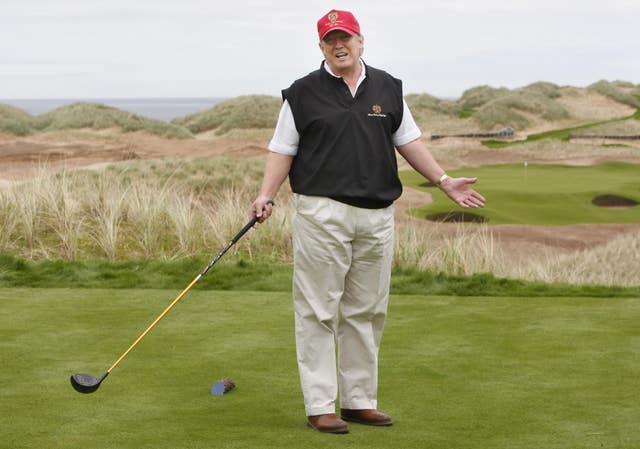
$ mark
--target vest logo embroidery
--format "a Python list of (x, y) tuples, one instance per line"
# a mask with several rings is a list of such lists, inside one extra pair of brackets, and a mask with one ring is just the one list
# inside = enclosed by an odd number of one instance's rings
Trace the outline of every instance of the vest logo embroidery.
[(377, 104), (372, 105), (372, 109), (373, 113), (369, 113), (368, 116), (371, 117), (386, 117), (387, 115), (382, 113), (382, 109), (381, 105)]

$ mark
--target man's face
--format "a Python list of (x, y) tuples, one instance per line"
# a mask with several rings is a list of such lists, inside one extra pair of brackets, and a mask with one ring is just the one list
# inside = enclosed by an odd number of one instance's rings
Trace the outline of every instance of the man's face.
[(327, 34), (319, 44), (321, 50), (332, 71), (337, 72), (341, 72), (347, 70), (354, 69), (359, 66), (359, 60), (363, 47), (363, 40), (362, 36), (356, 35), (350, 35), (346, 32), (341, 30), (335, 30)]

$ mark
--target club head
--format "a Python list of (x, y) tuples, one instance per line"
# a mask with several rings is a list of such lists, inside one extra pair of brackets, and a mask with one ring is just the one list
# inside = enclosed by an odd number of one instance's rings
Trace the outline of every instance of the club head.
[(95, 392), (99, 387), (102, 381), (107, 377), (109, 373), (107, 372), (101, 376), (103, 377), (97, 378), (88, 374), (83, 373), (79, 373), (73, 374), (70, 378), (71, 384), (74, 389), (79, 392), (86, 394)]

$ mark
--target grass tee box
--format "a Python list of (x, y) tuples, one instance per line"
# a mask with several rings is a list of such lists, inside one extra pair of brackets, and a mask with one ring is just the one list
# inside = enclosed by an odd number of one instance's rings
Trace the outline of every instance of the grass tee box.
[[(630, 207), (605, 207), (594, 204), (593, 200), (602, 195), (615, 195), (640, 203), (640, 165), (621, 163), (609, 163), (590, 166), (573, 166), (526, 164), (511, 164), (477, 167), (449, 171), (450, 176), (477, 176), (479, 180), (475, 187), (487, 200), (487, 207), (472, 212), (488, 219), (488, 224), (511, 224), (564, 225), (584, 223), (629, 223), (640, 222), (640, 206)], [(434, 202), (430, 205), (410, 210), (411, 215), (422, 218), (432, 215), (463, 210), (454, 206), (438, 188), (424, 186), (424, 179), (414, 171), (401, 171), (403, 185), (432, 193)]]
[[(175, 290), (47, 289), (0, 289), (0, 349), (3, 365), (0, 375), (2, 448), (133, 448), (173, 449), (178, 448), (339, 448), (522, 449), (624, 449), (640, 447), (640, 409), (636, 403), (640, 370), (638, 330), (640, 298), (505, 298), (393, 295), (380, 355), (380, 408), (394, 417), (394, 426), (384, 429), (350, 425), (351, 433), (338, 438), (307, 429), (295, 360), (293, 310), (290, 293), (195, 291), (119, 366), (119, 373), (92, 395), (80, 395), (68, 384), (68, 377), (80, 364), (93, 372), (122, 347), (175, 294)], [(237, 388), (221, 397), (210, 395), (211, 385), (225, 375), (234, 379)]]

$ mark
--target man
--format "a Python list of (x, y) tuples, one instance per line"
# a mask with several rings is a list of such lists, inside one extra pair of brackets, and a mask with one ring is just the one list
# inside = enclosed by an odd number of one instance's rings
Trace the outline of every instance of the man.
[[(318, 20), (319, 46), (325, 59), (319, 69), (296, 81), (282, 93), (283, 103), (267, 160), (261, 189), (250, 210), (250, 215), (260, 217), (260, 223), (272, 214), (272, 206), (267, 202), (274, 198), (288, 175), (295, 196), (296, 212), (292, 224), (294, 263), (293, 289), (298, 367), (309, 426), (321, 432), (348, 433), (347, 421), (376, 426), (390, 426), (393, 418), (377, 410), (377, 382), (378, 352), (387, 310), (392, 259), (394, 226), (393, 203), (401, 194), (402, 187), (397, 174), (395, 149), (421, 174), (436, 184), (461, 207), (483, 207), (485, 198), (469, 187), (477, 178), (450, 178), (419, 139), (420, 133), (403, 98), (401, 81), (382, 71), (366, 65), (361, 58), (364, 40), (357, 19), (348, 11), (332, 10)], [(340, 395), (340, 418), (334, 411), (339, 391)]]

